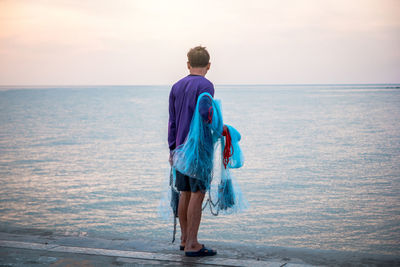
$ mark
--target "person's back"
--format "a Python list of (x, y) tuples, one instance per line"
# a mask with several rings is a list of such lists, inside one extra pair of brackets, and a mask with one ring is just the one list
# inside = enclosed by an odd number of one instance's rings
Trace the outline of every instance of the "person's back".
[[(188, 53), (188, 61), (187, 66), (191, 74), (185, 77), (174, 84), (171, 90), (169, 98), (169, 112), (168, 135), (168, 140), (170, 151), (170, 162), (172, 166), (172, 161), (173, 151), (179, 146), (183, 144), (188, 134), (198, 98), (200, 94), (206, 92), (214, 97), (214, 89), (213, 84), (204, 77), (210, 67), (208, 51), (203, 47), (199, 46), (191, 49)], [(185, 251), (185, 256), (212, 256), (216, 254), (216, 251), (208, 249), (198, 242), (197, 235), (201, 219), (202, 205), (207, 185), (202, 181), (183, 174), (176, 171), (176, 177), (175, 186), (181, 192), (179, 202), (178, 213), (181, 231), (181, 244), (180, 249)], [(206, 100), (204, 104), (200, 104), (199, 111), (204, 120), (207, 121), (213, 111), (209, 103)]]
[(212, 96), (214, 96), (214, 88), (212, 83), (203, 76), (191, 74), (183, 78), (173, 85), (170, 93), (169, 104), (170, 119), (169, 122), (169, 147), (171, 151), (183, 143), (189, 131), (190, 125), (196, 105), (198, 97), (201, 93), (207, 92)]

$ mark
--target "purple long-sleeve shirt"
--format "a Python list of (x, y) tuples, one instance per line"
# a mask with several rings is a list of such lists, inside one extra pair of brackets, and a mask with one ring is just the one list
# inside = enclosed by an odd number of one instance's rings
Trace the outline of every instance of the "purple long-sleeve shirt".
[[(195, 109), (199, 95), (205, 92), (209, 93), (214, 98), (214, 86), (209, 80), (202, 76), (198, 75), (188, 75), (180, 80), (172, 86), (169, 98), (169, 112), (168, 135), (169, 151), (173, 150), (184, 142), (189, 131), (191, 122)], [(206, 121), (212, 112), (211, 108), (211, 102), (206, 101), (199, 110), (202, 117), (203, 117)]]

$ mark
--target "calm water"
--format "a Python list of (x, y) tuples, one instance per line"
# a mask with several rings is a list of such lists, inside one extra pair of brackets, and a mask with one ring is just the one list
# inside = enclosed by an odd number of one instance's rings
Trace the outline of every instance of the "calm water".
[[(241, 144), (246, 160), (244, 167), (234, 173), (250, 205), (249, 210), (244, 214), (213, 217), (208, 211), (204, 215), (200, 231), (201, 241), (222, 241), (228, 244), (245, 244), (257, 247), (268, 246), (301, 247), (399, 255), (400, 248), (400, 85), (245, 86), (216, 86), (216, 98), (221, 99), (226, 123), (233, 125), (243, 134)], [(107, 236), (167, 242), (171, 239), (172, 224), (159, 219), (157, 211), (168, 169), (167, 120), (169, 86), (110, 86), (106, 87), (55, 87), (37, 88), (0, 87), (0, 225), (3, 230), (12, 227), (46, 229), (69, 235)]]

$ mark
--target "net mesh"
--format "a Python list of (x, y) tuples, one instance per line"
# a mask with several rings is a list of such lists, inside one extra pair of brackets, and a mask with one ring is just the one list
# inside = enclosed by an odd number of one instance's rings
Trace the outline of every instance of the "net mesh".
[[(231, 173), (230, 169), (243, 167), (244, 159), (239, 143), (241, 137), (240, 133), (233, 127), (229, 125), (224, 126), (222, 114), (221, 104), (219, 100), (214, 100), (209, 93), (204, 93), (199, 96), (194, 114), (191, 123), (188, 135), (184, 143), (176, 148), (173, 153), (173, 168), (184, 174), (196, 179), (204, 181), (209, 196), (202, 206), (204, 210), (208, 205), (212, 214), (217, 216), (220, 212), (227, 214), (244, 210), (248, 205), (235, 179)], [(201, 106), (205, 103), (212, 107), (212, 112), (208, 112), (208, 120), (205, 120), (201, 113)], [(170, 188), (165, 192), (170, 192), (174, 189), (176, 175), (171, 175), (173, 180), (169, 184)], [(176, 201), (176, 197), (171, 197), (171, 192), (168, 197), (173, 209), (177, 205)], [(164, 204), (165, 207), (169, 206)]]

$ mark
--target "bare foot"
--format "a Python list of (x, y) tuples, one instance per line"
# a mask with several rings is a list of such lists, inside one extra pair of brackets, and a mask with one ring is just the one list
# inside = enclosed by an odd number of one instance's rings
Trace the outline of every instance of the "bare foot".
[(199, 243), (195, 243), (197, 244), (193, 244), (191, 245), (185, 246), (185, 252), (194, 252), (198, 251), (202, 249), (203, 245)]

